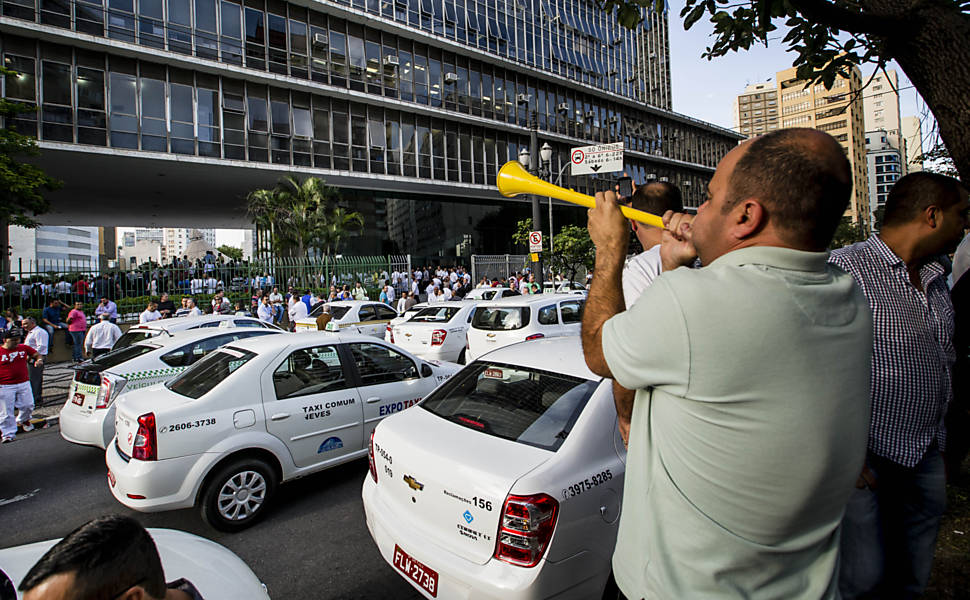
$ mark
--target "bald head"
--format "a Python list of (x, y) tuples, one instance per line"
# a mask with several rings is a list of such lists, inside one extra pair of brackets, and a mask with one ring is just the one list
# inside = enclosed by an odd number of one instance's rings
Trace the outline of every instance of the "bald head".
[(739, 155), (728, 183), (728, 201), (723, 210), (728, 210), (739, 202), (752, 197), (759, 200), (767, 211), (770, 223), (780, 237), (796, 248), (815, 251), (824, 250), (829, 244), (849, 202), (852, 189), (851, 168), (843, 150), (833, 137), (823, 132), (805, 128), (779, 130), (745, 142), (739, 150)]

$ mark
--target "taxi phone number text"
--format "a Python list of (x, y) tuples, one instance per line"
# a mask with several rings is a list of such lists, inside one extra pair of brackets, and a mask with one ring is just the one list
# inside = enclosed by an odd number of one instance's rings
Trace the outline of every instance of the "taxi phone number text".
[(584, 491), (589, 490), (606, 482), (612, 479), (612, 474), (609, 468), (600, 473), (594, 474), (587, 478), (569, 486), (562, 491), (564, 498), (570, 498), (579, 495)]
[(176, 431), (185, 430), (198, 427), (202, 427), (216, 424), (216, 418), (207, 418), (194, 421), (173, 424), (169, 426), (169, 431)]

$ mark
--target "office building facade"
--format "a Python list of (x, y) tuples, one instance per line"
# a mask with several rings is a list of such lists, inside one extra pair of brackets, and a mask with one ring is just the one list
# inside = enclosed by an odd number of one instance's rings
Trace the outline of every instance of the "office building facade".
[(735, 130), (748, 138), (764, 134), (779, 128), (779, 105), (777, 85), (772, 82), (749, 84), (742, 93), (736, 97), (733, 113)]
[(878, 232), (882, 213), (890, 190), (895, 182), (907, 173), (905, 154), (901, 147), (900, 135), (883, 130), (866, 131), (866, 141), (869, 197), (871, 202), (870, 227), (873, 232)]
[(82, 272), (97, 271), (99, 263), (99, 227), (41, 226), (29, 229), (17, 226), (9, 226), (10, 261), (11, 271), (18, 274), (42, 273), (48, 271), (73, 271)]
[[(515, 219), (529, 215), (527, 203), (501, 199), (493, 187), (498, 167), (528, 146), (531, 123), (553, 148), (552, 179), (568, 164), (570, 146), (622, 141), (626, 149), (626, 170), (639, 181), (666, 178), (685, 187), (688, 205), (698, 205), (717, 161), (738, 142), (737, 134), (671, 112), (667, 14), (644, 11), (644, 27), (630, 32), (590, 2), (578, 0), (359, 0), (295, 2), (272, 0), (3, 0), (0, 30), (4, 64), (22, 74), (6, 81), (4, 96), (40, 107), (19, 117), (16, 126), (35, 135), (57, 170), (59, 157), (105, 164), (114, 159), (146, 174), (139, 180), (160, 190), (161, 200), (146, 200), (144, 210), (154, 223), (186, 214), (214, 206), (244, 218), (244, 184), (271, 187), (280, 175), (320, 176), (343, 190), (343, 205), (364, 215), (366, 230), (346, 243), (345, 252), (414, 251), (408, 240), (417, 239), (430, 251), (508, 249)], [(611, 177), (572, 177), (566, 170), (561, 183), (588, 193), (610, 186)], [(556, 216), (561, 222), (585, 219), (581, 210), (557, 205)], [(190, 172), (200, 197), (191, 197)]]

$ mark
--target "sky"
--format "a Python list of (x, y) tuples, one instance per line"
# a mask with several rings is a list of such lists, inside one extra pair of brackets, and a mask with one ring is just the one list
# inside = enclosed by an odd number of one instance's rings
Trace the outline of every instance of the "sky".
[[(708, 61), (700, 56), (713, 41), (711, 34), (714, 26), (706, 19), (701, 19), (688, 31), (684, 31), (680, 11), (684, 4), (683, 0), (670, 0), (669, 22), (673, 111), (731, 129), (733, 125), (732, 111), (734, 99), (748, 84), (773, 80), (775, 72), (791, 67), (795, 55), (785, 52), (786, 45), (780, 44), (785, 32), (775, 32), (767, 47), (756, 46), (749, 50), (730, 54)], [(888, 68), (895, 68), (899, 77), (901, 117), (919, 115), (923, 104), (903, 72), (892, 62)], [(241, 247), (243, 238), (242, 230), (216, 229), (217, 244)], [(872, 64), (862, 67), (864, 77), (872, 73)], [(119, 228), (121, 232), (132, 228)]]
[[(754, 46), (749, 50), (729, 54), (710, 61), (701, 57), (705, 49), (713, 43), (713, 24), (703, 17), (688, 31), (684, 31), (683, 20), (679, 15), (684, 4), (683, 0), (672, 0), (670, 4), (669, 25), (673, 109), (677, 112), (728, 128), (733, 126), (732, 108), (735, 97), (749, 84), (773, 80), (776, 72), (791, 67), (796, 54), (785, 52), (786, 45), (781, 43), (785, 33), (780, 27), (769, 39), (768, 47)], [(887, 67), (895, 69), (899, 77), (900, 103), (900, 117), (917, 116), (922, 103), (905, 74), (894, 62)], [(864, 77), (872, 73), (873, 65), (864, 65), (862, 70)]]

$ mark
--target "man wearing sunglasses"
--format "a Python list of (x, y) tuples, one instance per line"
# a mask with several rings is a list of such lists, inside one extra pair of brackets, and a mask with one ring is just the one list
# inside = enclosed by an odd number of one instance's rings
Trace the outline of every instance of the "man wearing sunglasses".
[(159, 554), (152, 538), (136, 520), (126, 516), (112, 515), (93, 520), (79, 527), (56, 544), (31, 568), (18, 587), (26, 600), (203, 600), (191, 582), (180, 580), (166, 584)]

